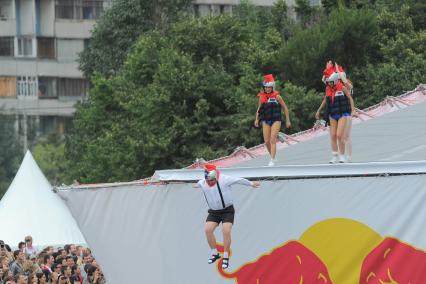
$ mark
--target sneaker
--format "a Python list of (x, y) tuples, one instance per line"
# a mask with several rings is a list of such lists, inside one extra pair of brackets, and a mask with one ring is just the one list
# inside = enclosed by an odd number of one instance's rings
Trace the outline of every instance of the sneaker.
[(337, 155), (333, 155), (331, 160), (328, 162), (332, 164), (337, 163), (338, 160), (338, 156)]
[(222, 263), (222, 269), (227, 269), (229, 266), (229, 258), (223, 258)]
[(346, 161), (345, 156), (343, 155), (339, 155), (339, 163), (345, 163)]
[(278, 132), (277, 137), (278, 141), (281, 141), (279, 142), (284, 143), (286, 138), (284, 133), (280, 132)]
[(215, 261), (221, 258), (219, 257), (221, 257), (219, 253), (215, 255), (211, 255), (208, 261), (208, 264), (213, 264), (211, 263), (217, 262)]
[(273, 159), (271, 159), (268, 164), (269, 167), (274, 166), (275, 166), (275, 160)]
[(352, 156), (347, 156), (346, 161), (346, 162), (351, 163), (352, 162), (351, 157)]

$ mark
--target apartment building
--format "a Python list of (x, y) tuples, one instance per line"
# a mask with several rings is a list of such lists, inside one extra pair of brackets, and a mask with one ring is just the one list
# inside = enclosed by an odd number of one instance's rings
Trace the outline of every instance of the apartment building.
[(0, 107), (19, 113), (21, 109), (27, 109), (30, 114), (51, 115), (71, 115), (75, 101), (87, 95), (88, 83), (79, 69), (77, 61), (78, 53), (82, 51), (90, 38), (90, 32), (96, 20), (100, 17), (111, 1), (97, 0), (0, 0)]
[[(73, 106), (76, 101), (83, 98), (87, 95), (88, 83), (79, 69), (77, 61), (78, 55), (88, 43), (94, 23), (111, 4), (115, 0), (0, 0), (0, 111), (9, 110), (13, 113), (19, 113), (26, 109), (28, 114), (53, 115), (71, 115), (74, 110)], [(233, 8), (242, 2), (238, 0), (194, 0), (192, 7), (194, 14), (198, 16), (215, 15), (226, 13), (232, 13)], [(265, 7), (272, 7), (276, 0), (251, 0), (254, 5)], [(285, 0), (290, 8), (295, 6), (295, 0)], [(311, 0), (312, 5), (318, 4), (321, 0)]]

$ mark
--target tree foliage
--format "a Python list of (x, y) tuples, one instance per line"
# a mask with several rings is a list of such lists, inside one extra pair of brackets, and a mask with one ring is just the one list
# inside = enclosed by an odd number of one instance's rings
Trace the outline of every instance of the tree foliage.
[[(424, 20), (415, 7), (423, 7), (421, 1), (413, 0), (335, 0), (323, 0), (323, 8), (309, 6), (307, 1), (297, 0), (298, 22), (289, 18), (286, 3), (280, 0), (270, 9), (254, 7), (244, 0), (230, 15), (203, 18), (179, 17), (178, 9), (183, 9), (188, 1), (167, 1), (173, 8), (168, 9), (166, 3), (131, 0), (117, 2), (111, 11), (107, 12), (96, 28), (91, 45), (81, 56), (81, 67), (90, 78), (92, 85), (88, 101), (79, 105), (75, 115), (73, 128), (67, 137), (65, 150), (67, 179), (85, 182), (100, 182), (132, 180), (151, 175), (155, 169), (184, 167), (200, 157), (211, 159), (231, 153), (238, 146), (253, 146), (262, 142), (262, 133), (252, 127), (257, 104), (256, 94), (263, 74), (273, 73), (277, 80), (277, 85), (289, 108), (293, 126), (289, 133), (305, 130), (313, 125), (315, 111), (321, 102), (324, 89), (321, 78), (326, 61), (332, 59), (343, 65), (355, 88), (355, 99), (357, 107), (366, 107), (381, 100), (388, 95), (398, 95), (426, 80), (424, 71), (426, 66)], [(54, 149), (42, 148), (40, 152), (62, 153), (60, 146)]]
[(418, 33), (413, 33), (409, 34), (403, 33), (396, 35), (394, 39), (389, 40), (382, 44), (381, 50), (383, 55), (384, 61), (379, 64), (369, 64), (365, 68), (356, 70), (359, 84), (358, 90), (359, 90), (358, 102), (361, 107), (366, 107), (378, 102), (387, 96), (396, 96), (413, 89), (421, 82), (426, 82), (426, 73), (423, 71), (426, 70), (426, 52), (423, 47), (426, 43), (426, 31)]
[(294, 24), (290, 17), (288, 16), (289, 10), (285, 0), (279, 0), (274, 3), (274, 5), (271, 11), (271, 17), (272, 25), (276, 30), (282, 34), (283, 38), (288, 39), (291, 35), (292, 37), (292, 27)]
[(21, 161), (23, 157), (23, 154), (20, 145), (19, 138), (14, 128), (15, 120), (15, 116), (1, 115), (0, 113), (0, 199), (8, 188), (11, 182), (15, 175)]
[(189, 10), (191, 0), (153, 0), (149, 1), (139, 0), (115, 0), (111, 8), (106, 10), (105, 14), (96, 24), (89, 44), (80, 55), (80, 68), (89, 79), (96, 71), (107, 76), (117, 74), (121, 68), (134, 42), (145, 32), (153, 30), (158, 30), (162, 32), (168, 29), (169, 23), (178, 19), (181, 13)]
[(374, 50), (378, 48), (378, 44), (375, 40), (378, 29), (374, 14), (368, 11), (341, 9), (332, 12), (328, 20), (311, 28), (299, 32), (283, 45), (277, 57), (276, 69), (281, 69), (287, 79), (298, 85), (305, 86), (309, 88), (315, 88), (319, 90), (323, 88), (320, 79), (326, 61), (332, 59), (341, 64), (350, 68), (354, 68), (365, 65), (370, 60), (369, 57), (376, 52)]
[(68, 179), (66, 174), (67, 166), (67, 162), (65, 158), (65, 142), (62, 136), (56, 132), (52, 132), (38, 140), (32, 151), (33, 156), (43, 173), (52, 185), (59, 185), (63, 183), (69, 183), (73, 180)]
[(229, 153), (238, 145), (245, 144), (252, 145), (260, 143), (260, 133), (252, 129), (256, 103), (257, 83), (262, 79), (252, 66), (264, 66), (264, 60), (269, 60), (270, 50), (265, 50), (257, 40), (253, 40), (252, 30), (243, 25), (234, 17), (224, 16), (210, 18), (192, 19), (177, 23), (172, 27), (165, 37), (155, 32), (148, 33), (138, 41), (128, 58), (120, 75), (110, 79), (99, 76), (95, 76), (89, 101), (80, 106), (74, 119), (74, 129), (69, 136), (66, 153), (72, 164), (70, 174), (78, 177), (83, 181), (108, 181), (135, 178), (150, 174), (157, 168), (183, 167), (198, 157), (209, 159)]

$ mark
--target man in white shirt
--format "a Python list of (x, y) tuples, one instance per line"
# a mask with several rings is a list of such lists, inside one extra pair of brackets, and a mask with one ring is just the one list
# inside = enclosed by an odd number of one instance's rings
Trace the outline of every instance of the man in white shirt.
[(198, 181), (197, 186), (201, 188), (205, 197), (207, 204), (209, 208), (205, 226), (205, 231), (208, 243), (212, 251), (208, 263), (212, 264), (221, 257), (216, 248), (216, 240), (214, 235), (214, 231), (222, 222), (222, 230), (224, 242), (224, 253), (222, 263), (222, 268), (225, 269), (229, 267), (229, 254), (231, 242), (231, 231), (233, 224), (235, 211), (233, 205), (233, 199), (231, 189), (231, 185), (235, 184), (239, 184), (254, 187), (254, 188), (259, 187), (260, 183), (258, 182), (252, 182), (243, 178), (237, 178), (220, 174), (215, 165), (209, 164), (205, 164), (205, 179)]

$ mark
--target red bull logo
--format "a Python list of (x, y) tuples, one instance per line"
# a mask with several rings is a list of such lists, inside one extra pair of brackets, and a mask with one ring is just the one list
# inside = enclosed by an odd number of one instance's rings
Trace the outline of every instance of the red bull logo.
[[(415, 248), (392, 237), (383, 238), (376, 232), (364, 224), (350, 219), (337, 218), (323, 221), (312, 226), (302, 234), (299, 240), (292, 240), (259, 257), (257, 260), (244, 264), (232, 272), (222, 271), (220, 260), (217, 267), (221, 277), (233, 280), (238, 284), (320, 284), (326, 283), (349, 284), (426, 284), (426, 252)], [(223, 247), (219, 246), (218, 250), (223, 252)]]
[(307, 283), (317, 284), (332, 283), (328, 274), (327, 269), (320, 259), (308, 249), (300, 243), (296, 241), (290, 241), (284, 245), (275, 249), (271, 253), (262, 256), (256, 261), (243, 266), (233, 273), (228, 273), (222, 270), (220, 261), (218, 267), (219, 271), (224, 278), (233, 279), (240, 284), (276, 284), (280, 283), (284, 284)]
[(386, 238), (372, 251), (368, 255), (365, 259), (362, 266), (360, 278), (361, 279), (360, 284), (403, 283), (412, 283), (426, 283), (426, 253), (396, 239), (388, 237)]

